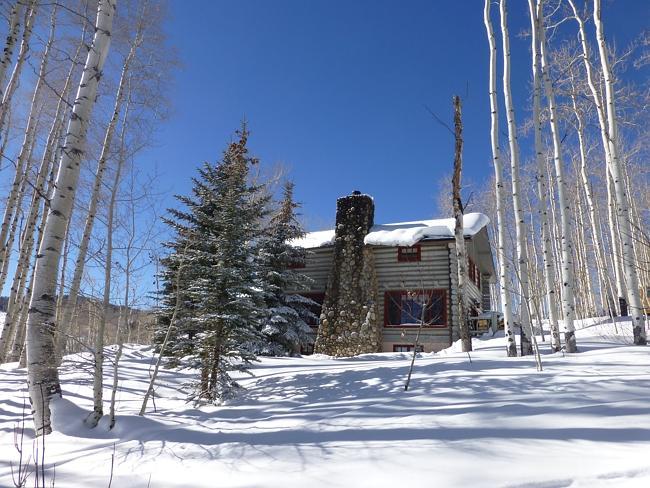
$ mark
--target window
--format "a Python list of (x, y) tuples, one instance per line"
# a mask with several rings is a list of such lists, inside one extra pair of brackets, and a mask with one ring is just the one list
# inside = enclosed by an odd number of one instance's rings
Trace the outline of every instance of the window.
[(291, 269), (302, 269), (306, 267), (306, 263), (304, 262), (307, 260), (304, 260), (300, 262), (298, 261), (296, 261), (289, 263), (288, 268)]
[(481, 275), (480, 270), (476, 264), (475, 264), (471, 258), (468, 258), (468, 273), (470, 281), (476, 285), (480, 290), (481, 280)]
[(421, 260), (421, 249), (420, 245), (416, 245), (412, 246), (398, 246), (398, 262), (416, 262)]
[[(394, 345), (393, 346), (393, 352), (413, 352), (414, 346), (415, 345), (396, 344)], [(424, 349), (422, 345), (418, 345), (417, 348), (417, 352), (424, 352)]]
[(409, 291), (400, 290), (385, 292), (384, 315), (384, 325), (388, 327), (403, 326), (419, 326), (423, 318), (425, 327), (446, 327), (446, 294), (445, 290), (431, 290)]

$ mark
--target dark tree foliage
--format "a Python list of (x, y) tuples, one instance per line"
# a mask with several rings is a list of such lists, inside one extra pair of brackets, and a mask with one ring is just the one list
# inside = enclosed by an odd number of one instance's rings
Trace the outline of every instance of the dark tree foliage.
[[(218, 402), (231, 396), (236, 385), (230, 375), (232, 371), (246, 371), (251, 362), (256, 359), (254, 349), (260, 341), (260, 324), (266, 314), (264, 301), (257, 271), (257, 252), (261, 223), (268, 201), (268, 197), (260, 197), (261, 187), (249, 183), (249, 170), (257, 161), (249, 155), (247, 146), (248, 132), (244, 126), (237, 133), (237, 140), (229, 144), (218, 164), (205, 163), (194, 180), (191, 196), (177, 196), (184, 209), (169, 209), (170, 216), (164, 221), (174, 230), (175, 238), (166, 245), (170, 254), (162, 261), (163, 267), (162, 311), (159, 322), (159, 336), (165, 332), (176, 301), (175, 290), (179, 289), (181, 305), (169, 344), (169, 353), (179, 365), (197, 367), (201, 373), (192, 397), (198, 401)], [(175, 284), (177, 267), (184, 261), (184, 267), (179, 286)]]
[(293, 199), (294, 184), (288, 181), (284, 187), (284, 194), (278, 210), (270, 220), (268, 227), (259, 243), (258, 262), (260, 276), (267, 312), (261, 328), (263, 339), (259, 352), (265, 355), (291, 355), (300, 353), (301, 348), (313, 342), (307, 321), (316, 318), (309, 308), (316, 304), (311, 300), (294, 292), (304, 288), (311, 281), (304, 275), (295, 270), (305, 265), (306, 249), (292, 246), (291, 240), (302, 237), (304, 233), (296, 217), (296, 210), (299, 206)]

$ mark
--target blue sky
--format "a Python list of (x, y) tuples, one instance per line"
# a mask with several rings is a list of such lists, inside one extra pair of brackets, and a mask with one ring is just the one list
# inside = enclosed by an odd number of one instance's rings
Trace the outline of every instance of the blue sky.
[[(452, 124), (452, 95), (459, 94), (464, 100), (465, 177), (480, 183), (491, 175), (487, 86), (488, 51), (482, 17), (483, 2), (479, 0), (347, 0), (241, 0), (171, 1), (168, 24), (169, 42), (177, 51), (183, 66), (176, 73), (171, 93), (173, 116), (160, 128), (157, 147), (144, 154), (143, 165), (156, 165), (162, 174), (160, 185), (171, 193), (187, 193), (196, 167), (204, 160), (216, 160), (244, 116), (252, 130), (250, 149), (267, 164), (283, 163), (290, 171), (308, 230), (317, 230), (333, 224), (336, 198), (357, 189), (375, 196), (377, 223), (435, 217), (439, 179), (450, 172), (453, 159), (453, 136), (432, 119), (425, 106)], [(531, 76), (527, 40), (518, 35), (530, 26), (526, 0), (509, 1), (514, 96), (520, 122), (528, 115), (528, 84)], [(643, 0), (603, 0), (605, 27), (608, 38), (623, 46), (649, 25), (650, 2)], [(498, 28), (498, 6), (493, 7), (494, 28)]]

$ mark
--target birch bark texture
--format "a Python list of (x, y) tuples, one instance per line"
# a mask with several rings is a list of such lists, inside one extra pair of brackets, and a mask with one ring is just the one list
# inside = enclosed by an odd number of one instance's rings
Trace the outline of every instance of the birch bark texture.
[(614, 300), (608, 280), (605, 261), (603, 254), (604, 247), (600, 237), (599, 228), (599, 223), (593, 193), (590, 186), (589, 177), (587, 167), (587, 149), (585, 139), (585, 126), (584, 117), (578, 105), (577, 94), (577, 89), (573, 80), (573, 73), (571, 73), (571, 78), (572, 90), (571, 97), (573, 110), (576, 121), (576, 125), (579, 145), (580, 161), (580, 175), (582, 190), (585, 196), (588, 209), (588, 216), (592, 238), (594, 255), (596, 262), (601, 300), (601, 306), (604, 308), (613, 308), (614, 304)]
[(497, 253), (499, 265), (499, 287), (504, 317), (504, 325), (506, 340), (506, 351), (508, 357), (517, 357), (517, 351), (514, 333), (514, 327), (510, 292), (507, 286), (507, 281), (510, 269), (508, 258), (505, 249), (506, 242), (505, 221), (505, 209), (503, 171), (500, 155), (500, 150), (498, 132), (498, 114), (496, 66), (497, 48), (490, 17), (491, 0), (485, 0), (484, 15), (484, 23), (486, 28), (490, 51), (489, 74), (489, 93), (491, 112), (491, 143), (493, 164), (495, 173), (495, 188), (497, 223)]
[(10, 12), (8, 26), (8, 33), (6, 39), (2, 57), (0, 59), (0, 89), (1, 91), (5, 81), (7, 70), (13, 56), (13, 50), (17, 40), (19, 29), (20, 31), (20, 20), (24, 6), (23, 1), (21, 0), (17, 0), (13, 5)]
[[(122, 353), (125, 334), (123, 332), (124, 329), (130, 329), (130, 321), (131, 255), (133, 240), (132, 233), (126, 245), (126, 250), (124, 270), (125, 279), (124, 286), (124, 297), (123, 306), (118, 318), (116, 334), (116, 350), (113, 362), (113, 378), (109, 410), (109, 429), (114, 428), (116, 421), (116, 398), (119, 380), (119, 363)], [(120, 138), (120, 144), (119, 159), (111, 197), (111, 206), (114, 207), (116, 202), (121, 176), (122, 169), (126, 159), (125, 148), (125, 135), (128, 125), (127, 123), (131, 98), (131, 89), (125, 110)], [(135, 228), (135, 213), (132, 206), (130, 215), (133, 228)], [(109, 221), (111, 228), (113, 225), (113, 215)], [(110, 261), (107, 257), (107, 266), (110, 266)], [(108, 312), (105, 308), (104, 313)], [(129, 80), (129, 88), (131, 85)]]
[[(595, 105), (599, 123), (601, 138), (605, 155), (606, 167), (606, 172), (611, 175), (612, 157), (606, 110), (600, 89), (597, 85), (597, 76), (590, 60), (590, 53), (586, 35), (585, 24), (576, 7), (574, 0), (568, 0), (579, 29), (579, 40), (582, 50), (583, 62), (587, 76), (587, 83)], [(612, 257), (620, 315), (627, 315), (627, 307), (625, 299), (625, 290), (624, 279), (621, 272), (621, 254), (618, 249), (617, 227), (614, 223), (615, 219), (611, 218), (610, 233), (611, 244), (613, 251)], [(608, 182), (607, 186), (608, 198), (608, 205), (610, 205), (610, 214), (613, 218), (613, 212), (615, 205), (610, 184)], [(610, 176), (606, 175), (606, 179), (610, 179)]]
[[(50, 21), (50, 29), (48, 39), (44, 50), (32, 95), (32, 99), (23, 141), (16, 163), (16, 173), (10, 194), (16, 190), (16, 180), (22, 176), (25, 184), (29, 178), (29, 165), (35, 142), (38, 118), (38, 104), (40, 100), (41, 91), (48, 68), (48, 63), (54, 40), (57, 10), (56, 5), (52, 10)], [(37, 176), (36, 185), (31, 185), (33, 189), (29, 215), (27, 219), (20, 248), (18, 261), (11, 289), (11, 296), (8, 306), (8, 311), (15, 303), (17, 298), (21, 295), (25, 280), (22, 276), (22, 287), (18, 283), (20, 282), (24, 261), (31, 259), (34, 229), (41, 200), (43, 185), (50, 161), (43, 158)], [(0, 244), (0, 289), (4, 284), (9, 266), (11, 251), (15, 237), (13, 227), (7, 238), (5, 234), (5, 222), (3, 221)], [(5, 214), (5, 220), (10, 213), (14, 214), (14, 222), (19, 214), (26, 188), (12, 201), (10, 196)], [(2, 362), (2, 347), (0, 347), (0, 362)], [(12, 319), (14, 315), (8, 313), (7, 318)]]
[(57, 332), (57, 360), (60, 361), (65, 349), (67, 335), (74, 310), (76, 306), (89, 245), (103, 184), (103, 176), (105, 172), (119, 115), (125, 98), (125, 88), (131, 64), (142, 41), (143, 18), (138, 25), (138, 30), (129, 52), (124, 62), (118, 86), (112, 115), (106, 130), (100, 156), (97, 165), (89, 207), (82, 236), (77, 254), (73, 275), (68, 293), (68, 297)]
[(50, 401), (53, 396), (60, 396), (61, 392), (56, 364), (54, 340), (57, 273), (67, 225), (79, 176), (81, 158), (83, 154), (88, 126), (104, 64), (109, 51), (116, 0), (99, 0), (93, 42), (88, 52), (72, 111), (62, 152), (54, 191), (45, 223), (42, 240), (36, 262), (34, 285), (27, 324), (27, 353), (28, 387), (36, 435), (44, 435), (52, 432)]
[(620, 145), (614, 95), (614, 83), (607, 48), (605, 42), (600, 0), (594, 0), (594, 21), (595, 25), (602, 71), (604, 79), (608, 137), (608, 145), (611, 157), (609, 169), (613, 180), (616, 202), (616, 211), (620, 232), (622, 261), (632, 321), (634, 338), (634, 345), (647, 345), (647, 339), (645, 321), (640, 295), (638, 277), (634, 259), (631, 228), (624, 176), (622, 166)]
[(562, 305), (564, 325), (566, 352), (571, 353), (577, 352), (574, 321), (575, 312), (573, 262), (573, 251), (569, 219), (570, 206), (568, 202), (567, 187), (561, 145), (557, 109), (554, 91), (552, 86), (547, 58), (547, 49), (543, 13), (543, 0), (538, 0), (537, 5), (538, 29), (540, 44), (542, 72), (544, 87), (550, 114), (549, 121), (553, 143), (553, 158), (554, 162), (561, 230), (560, 234), (562, 263), (561, 269), (562, 285)]
[(457, 263), (458, 289), (457, 293), (460, 333), (462, 352), (472, 352), (472, 341), (469, 329), (467, 309), (466, 293), (465, 293), (467, 277), (467, 256), (464, 236), (463, 219), (463, 210), (461, 198), (462, 156), (463, 141), (462, 136), (462, 124), (461, 101), (459, 96), (453, 97), (454, 115), (455, 152), (452, 182), (453, 210), (455, 222), (454, 234)]
[(500, 11), (503, 49), (503, 88), (507, 122), (510, 153), (512, 188), (513, 208), (515, 219), (517, 265), (515, 269), (519, 283), (520, 317), (522, 331), (521, 338), (521, 355), (529, 355), (533, 353), (532, 342), (532, 329), (528, 303), (530, 299), (529, 290), (529, 275), (527, 249), (525, 244), (526, 234), (525, 218), (521, 201), (520, 158), (516, 121), (511, 91), (511, 73), (509, 35), (507, 24), (507, 11), (506, 0), (500, 0)]
[(7, 116), (10, 111), (11, 100), (17, 89), (24, 64), (28, 56), (30, 45), (30, 41), (39, 4), (37, 0), (30, 0), (28, 3), (29, 7), (25, 13), (25, 19), (23, 33), (17, 59), (2, 97), (2, 102), (0, 106), (0, 130), (4, 128)]
[[(113, 238), (115, 219), (115, 208), (124, 160), (121, 155), (118, 162), (114, 180), (111, 189), (106, 226), (106, 241), (104, 283), (102, 310), (95, 339), (94, 352), (93, 403), (93, 410), (86, 420), (88, 426), (95, 427), (103, 415), (103, 385), (104, 339), (105, 331), (110, 304), (113, 258)], [(128, 115), (128, 105), (124, 117), (123, 131), (125, 128)], [(121, 354), (121, 343), (118, 347), (119, 353), (114, 360), (119, 362), (119, 354)], [(116, 363), (114, 378), (117, 378), (117, 365)], [(118, 318), (118, 336), (120, 332), (120, 324)], [(114, 423), (114, 411), (110, 422)]]
[(542, 121), (540, 116), (541, 108), (541, 54), (539, 46), (539, 17), (534, 0), (529, 0), (529, 9), (531, 20), (533, 95), (533, 115), (535, 159), (537, 170), (536, 179), (539, 198), (538, 209), (541, 231), (541, 239), (543, 262), (543, 268), (551, 336), (551, 345), (553, 350), (557, 352), (561, 349), (561, 341), (558, 320), (557, 299), (555, 291), (555, 262), (552, 251), (552, 245), (548, 220), (547, 187), (548, 178), (544, 156), (542, 137)]

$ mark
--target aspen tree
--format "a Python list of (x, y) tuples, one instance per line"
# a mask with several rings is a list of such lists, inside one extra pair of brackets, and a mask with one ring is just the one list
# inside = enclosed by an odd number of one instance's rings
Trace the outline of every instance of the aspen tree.
[[(135, 209), (131, 201), (130, 216), (132, 229), (126, 247), (125, 265), (124, 268), (125, 273), (124, 294), (123, 306), (119, 312), (116, 334), (116, 350), (113, 365), (113, 378), (109, 410), (109, 429), (113, 428), (115, 424), (115, 409), (116, 399), (119, 377), (119, 363), (123, 349), (124, 336), (123, 329), (129, 327), (130, 310), (131, 270), (132, 263), (131, 258), (131, 253), (133, 244), (135, 227)], [(111, 195), (111, 206), (115, 206), (117, 194), (120, 183), (122, 169), (126, 161), (126, 153), (125, 146), (128, 116), (131, 102), (131, 82), (129, 79), (129, 94), (125, 109), (120, 137), (120, 142), (119, 159)], [(114, 217), (110, 214), (109, 227), (113, 225), (112, 218)], [(133, 190), (133, 179), (131, 179), (131, 190)], [(107, 255), (107, 266), (111, 265)], [(104, 313), (108, 313), (105, 308)]]
[(603, 297), (601, 305), (604, 307), (611, 307), (613, 303), (613, 299), (605, 271), (606, 266), (604, 256), (604, 246), (598, 230), (599, 225), (594, 198), (589, 179), (587, 167), (587, 152), (585, 138), (585, 127), (584, 116), (578, 105), (577, 95), (577, 90), (573, 78), (573, 73), (571, 70), (571, 97), (573, 113), (576, 120), (576, 126), (578, 138), (580, 159), (580, 168), (579, 172), (582, 185), (582, 191), (586, 200), (590, 227), (599, 285)]
[[(18, 220), (18, 214), (24, 195), (26, 184), (29, 156), (33, 147), (36, 129), (35, 125), (37, 117), (37, 103), (39, 96), (40, 88), (47, 64), (47, 57), (44, 55), (34, 89), (27, 127), (25, 129), (23, 143), (17, 159), (13, 183), (7, 199), (2, 223), (0, 229), (0, 289), (3, 287), (8, 270), (8, 263), (15, 236), (15, 232)], [(36, 2), (32, 0), (26, 14), (25, 26), (17, 60), (0, 105), (0, 132), (3, 127), (12, 97), (18, 85), (18, 80), (22, 71), (22, 67), (29, 51), (29, 44), (36, 14)], [(4, 155), (0, 153), (0, 159)]]
[(79, 176), (81, 158), (83, 154), (87, 130), (104, 63), (108, 54), (116, 0), (99, 0), (94, 37), (88, 53), (73, 107), (56, 180), (56, 187), (48, 211), (42, 241), (37, 258), (34, 279), (34, 287), (29, 309), (26, 338), (29, 393), (36, 435), (43, 435), (52, 432), (50, 416), (50, 398), (61, 394), (54, 348), (56, 285), (57, 275), (63, 241)]
[[(9, 342), (5, 344), (11, 351), (6, 359), (10, 362), (16, 361), (20, 358), (24, 348), (25, 331), (27, 316), (27, 308), (30, 298), (33, 280), (33, 268), (30, 264), (35, 242), (35, 235), (38, 227), (38, 239), (36, 239), (36, 248), (38, 249), (46, 215), (46, 210), (52, 195), (54, 184), (53, 178), (56, 171), (56, 164), (51, 164), (56, 158), (64, 121), (65, 109), (71, 104), (68, 100), (72, 78), (76, 67), (81, 49), (84, 45), (84, 38), (86, 29), (84, 25), (82, 37), (72, 58), (68, 72), (61, 90), (57, 95), (58, 100), (53, 121), (48, 134), (36, 179), (29, 214), (26, 219), (18, 257), (12, 289), (16, 289), (16, 302), (12, 311), (8, 310), (6, 322), (13, 330), (6, 326), (3, 332), (3, 337), (6, 330), (9, 335)], [(55, 5), (52, 10), (50, 22), (50, 34), (46, 46), (37, 83), (41, 82), (45, 75), (45, 66), (53, 44), (56, 25), (57, 10)], [(41, 216), (41, 225), (36, 225), (42, 203), (45, 207)], [(47, 193), (44, 189), (45, 177), (50, 174)], [(28, 274), (32, 276), (25, 290)], [(24, 359), (21, 359), (21, 367), (24, 367)], [(20, 284), (15, 285), (17, 278)], [(4, 341), (0, 337), (0, 345)], [(64, 294), (59, 293), (59, 298)]]
[(28, 3), (29, 6), (25, 13), (25, 19), (23, 33), (17, 59), (11, 75), (3, 94), (0, 106), (0, 129), (4, 128), (8, 111), (9, 111), (12, 99), (19, 84), (19, 80), (21, 75), (24, 64), (28, 56), (31, 37), (38, 8), (38, 0), (30, 0)]
[(622, 262), (627, 290), (629, 307), (631, 314), (635, 345), (647, 345), (644, 313), (640, 297), (638, 277), (635, 267), (632, 245), (632, 234), (622, 165), (618, 134), (618, 124), (614, 96), (614, 85), (610, 63), (604, 38), (604, 30), (601, 15), (600, 0), (594, 0), (594, 21), (595, 25), (602, 71), (604, 79), (607, 120), (607, 142), (611, 158), (609, 162), (609, 169), (613, 182), (616, 200), (616, 211), (620, 233)]
[[(20, 306), (16, 313), (18, 322), (16, 329), (10, 354), (8, 358), (9, 363), (20, 360), (20, 368), (25, 367), (25, 351), (24, 346), (29, 303), (33, 286), (35, 262), (29, 269), (30, 273), (29, 283), (22, 294)], [(63, 126), (64, 109), (67, 104), (66, 100), (69, 92), (69, 88), (76, 62), (76, 57), (79, 53), (79, 47), (72, 63), (58, 102), (54, 121), (50, 130), (41, 163), (56, 161), (57, 148)], [(24, 244), (25, 252), (29, 252), (29, 259), (25, 265), (29, 266), (34, 246), (39, 250), (47, 212), (47, 208), (52, 197), (54, 189), (53, 175), (55, 168), (51, 168), (47, 191), (40, 197), (44, 202), (39, 225), (31, 232), (26, 234), (28, 242)], [(66, 242), (70, 239), (66, 231)], [(34, 243), (34, 233), (38, 234)], [(64, 294), (60, 291), (59, 298)], [(67, 250), (64, 249), (64, 257)], [(38, 208), (35, 213), (38, 215)], [(27, 269), (23, 272), (27, 273)]]
[(116, 126), (124, 101), (126, 84), (131, 64), (142, 41), (142, 32), (145, 13), (143, 10), (136, 34), (128, 54), (125, 59), (118, 86), (112, 114), (106, 130), (100, 156), (97, 165), (93, 187), (83, 233), (79, 245), (72, 279), (70, 285), (67, 302), (64, 309), (57, 333), (59, 337), (57, 344), (57, 358), (61, 358), (66, 343), (65, 339), (77, 301), (93, 227), (102, 189), (103, 178)]
[[(630, 210), (630, 223), (632, 228), (635, 260), (637, 264), (638, 276), (640, 284), (639, 288), (642, 294), (641, 299), (643, 303), (643, 290), (650, 290), (650, 235), (644, 229), (642, 214), (640, 210), (650, 208), (647, 202), (647, 198), (644, 183), (648, 181), (641, 178), (631, 178), (631, 170), (630, 163), (624, 160), (624, 164), (623, 171), (625, 175), (626, 186), (628, 189), (628, 203)], [(642, 162), (634, 168), (636, 174), (642, 174), (645, 170), (647, 173), (647, 167), (643, 166), (646, 162)], [(634, 188), (637, 182), (641, 184), (640, 187)], [(650, 300), (645, 301), (650, 305)], [(644, 202), (644, 196), (646, 196), (646, 202)], [(632, 195), (639, 196), (633, 198)], [(650, 299), (650, 295), (646, 297)], [(646, 263), (645, 266), (641, 263)]]
[[(107, 317), (110, 310), (110, 304), (113, 258), (113, 237), (115, 222), (115, 208), (124, 160), (123, 154), (118, 159), (114, 180), (111, 186), (111, 192), (107, 210), (104, 275), (104, 286), (102, 308), (99, 318), (99, 322), (94, 345), (93, 403), (93, 411), (86, 420), (86, 424), (94, 428), (103, 415), (103, 373), (104, 351), (104, 339)], [(125, 111), (122, 131), (125, 130), (129, 108), (127, 104)], [(121, 344), (118, 350), (121, 354)], [(114, 424), (114, 411), (112, 419)], [(118, 323), (118, 335), (119, 333), (119, 321)]]
[(513, 202), (515, 221), (517, 261), (516, 271), (519, 284), (519, 292), (521, 304), (520, 309), (520, 317), (522, 330), (521, 343), (521, 355), (528, 355), (532, 353), (532, 330), (529, 312), (529, 283), (528, 258), (525, 243), (525, 236), (526, 230), (521, 198), (520, 170), (518, 137), (511, 91), (509, 34), (507, 24), (507, 17), (506, 0), (500, 0), (500, 8), (503, 50), (503, 88), (507, 120), (510, 152)]
[[(609, 141), (609, 131), (605, 106), (598, 85), (597, 76), (591, 63), (584, 21), (578, 12), (574, 0), (568, 0), (574, 15), (574, 18), (578, 24), (578, 36), (582, 51), (582, 57), (587, 77), (587, 84), (595, 105), (606, 162), (606, 176), (608, 180), (612, 164), (612, 156)], [(612, 257), (616, 288), (618, 299), (619, 312), (623, 315), (627, 315), (627, 303), (625, 299), (625, 288), (620, 259), (621, 254), (618, 249), (617, 226), (614, 222), (614, 211), (615, 205), (611, 185), (607, 184), (607, 189), (610, 223), (610, 243), (612, 247)]]
[[(539, 267), (539, 253), (534, 239), (531, 235), (527, 235), (527, 244), (529, 247), (529, 256), (534, 256), (534, 266), (531, 266), (531, 298), (537, 321), (542, 342), (546, 341), (542, 322), (543, 316), (543, 308), (542, 297), (547, 295), (547, 291), (544, 285), (544, 280), (539, 276), (541, 267), (543, 275), (543, 266)], [(534, 229), (533, 212), (532, 206), (529, 201), (531, 215), (530, 222), (531, 229)], [(538, 284), (543, 288), (541, 290), (537, 287), (533, 285)]]
[[(10, 297), (8, 302), (4, 328), (0, 337), (0, 364), (4, 361), (14, 335), (16, 319), (20, 314), (19, 310), (23, 302), (22, 297), (32, 252), (35, 227), (42, 198), (44, 184), (50, 162), (49, 158), (43, 157), (33, 187), (32, 198), (29, 213), (26, 219), (13, 281), (10, 290)], [(56, 5), (52, 10), (49, 35), (42, 58), (32, 98), (31, 107), (22, 147), (19, 154), (17, 163), (18, 167), (27, 166), (33, 151), (37, 124), (36, 105), (39, 100), (42, 83), (47, 71), (49, 56), (54, 40), (54, 35), (56, 28)], [(13, 244), (15, 231), (13, 229), (4, 245), (4, 249), (0, 249), (0, 288), (3, 286), (8, 268), (10, 253), (10, 249)], [(17, 209), (20, 205), (20, 200), (17, 204)]]
[(565, 338), (565, 350), (570, 353), (577, 352), (574, 321), (575, 308), (574, 297), (573, 252), (569, 219), (568, 189), (561, 147), (558, 118), (554, 92), (551, 82), (547, 58), (547, 49), (543, 13), (543, 0), (538, 0), (537, 7), (537, 14), (539, 26), (538, 30), (540, 39), (541, 63), (544, 87), (550, 114), (550, 124), (553, 143), (553, 156), (555, 171), (557, 191), (557, 201), (559, 209), (561, 231), (560, 235), (561, 249), (562, 304)]
[(18, 37), (18, 33), (20, 29), (20, 22), (24, 5), (23, 0), (16, 0), (12, 7), (9, 15), (8, 30), (2, 57), (0, 59), (0, 90), (3, 90), (7, 70), (11, 62), (14, 47)]
[(557, 312), (557, 298), (555, 292), (555, 261), (553, 257), (551, 239), (548, 218), (547, 189), (547, 175), (542, 142), (542, 121), (540, 116), (541, 94), (541, 53), (539, 47), (539, 26), (538, 17), (533, 0), (529, 0), (529, 9), (531, 20), (533, 88), (533, 114), (535, 157), (537, 168), (536, 182), (539, 197), (538, 212), (540, 222), (544, 277), (546, 288), (546, 299), (551, 335), (551, 346), (554, 351), (560, 351), (561, 343)]
[(495, 177), (495, 193), (497, 220), (497, 259), (499, 266), (499, 287), (504, 316), (504, 326), (507, 343), (506, 350), (509, 357), (517, 356), (517, 351), (514, 330), (511, 297), (507, 284), (510, 268), (508, 258), (505, 251), (506, 242), (505, 219), (505, 202), (503, 176), (498, 135), (498, 112), (496, 82), (496, 43), (490, 17), (490, 0), (485, 0), (484, 15), (484, 23), (486, 28), (490, 51), (490, 61), (489, 92), (491, 111), (491, 144)]

